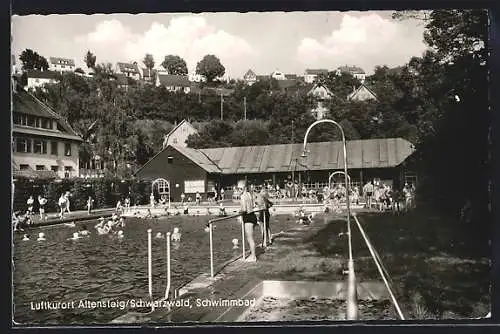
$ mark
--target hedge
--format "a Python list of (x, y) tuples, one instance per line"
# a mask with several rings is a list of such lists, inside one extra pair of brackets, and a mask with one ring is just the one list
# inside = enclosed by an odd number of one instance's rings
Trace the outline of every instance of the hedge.
[(46, 212), (58, 212), (58, 201), (61, 194), (67, 191), (71, 192), (70, 203), (70, 210), (86, 210), (87, 197), (91, 195), (94, 200), (93, 209), (114, 207), (119, 199), (123, 201), (129, 195), (131, 199), (131, 205), (139, 205), (148, 204), (151, 187), (150, 182), (134, 180), (127, 180), (123, 181), (117, 178), (107, 178), (91, 179), (86, 180), (81, 178), (65, 179), (56, 181), (48, 180), (31, 180), (23, 178), (17, 178), (14, 182), (14, 196), (13, 207), (14, 211), (26, 211), (27, 207), (26, 201), (31, 194), (35, 200), (34, 210), (38, 212), (38, 203), (37, 199), (38, 195), (42, 195), (46, 197), (48, 201), (46, 207)]

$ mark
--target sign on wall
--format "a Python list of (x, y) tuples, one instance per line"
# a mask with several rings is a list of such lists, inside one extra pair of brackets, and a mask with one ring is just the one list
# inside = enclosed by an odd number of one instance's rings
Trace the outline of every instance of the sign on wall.
[(189, 181), (184, 181), (184, 192), (187, 194), (194, 194), (198, 192), (200, 193), (204, 193), (205, 191), (205, 181), (203, 180), (191, 180)]

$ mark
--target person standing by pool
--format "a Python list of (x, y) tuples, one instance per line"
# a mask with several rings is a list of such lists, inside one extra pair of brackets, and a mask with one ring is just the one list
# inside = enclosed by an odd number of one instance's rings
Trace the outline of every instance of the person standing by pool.
[(185, 199), (185, 194), (183, 193), (185, 192), (181, 193), (181, 203), (184, 203)]
[(240, 210), (241, 218), (244, 224), (245, 232), (249, 246), (251, 255), (245, 260), (251, 262), (256, 262), (255, 242), (253, 237), (255, 225), (257, 224), (257, 218), (254, 212), (252, 212), (254, 208), (254, 203), (252, 194), (247, 191), (247, 186), (246, 182), (241, 184), (243, 192), (241, 195), (240, 204)]
[(64, 213), (66, 209), (66, 202), (67, 200), (64, 194), (61, 194), (61, 195), (58, 201), (58, 205), (60, 209), (60, 218), (62, 219), (64, 215)]
[(33, 196), (29, 196), (28, 200), (27, 201), (27, 208), (28, 206), (27, 211), (28, 211), (30, 216), (33, 214), (33, 210), (34, 200)]
[[(265, 209), (259, 212), (259, 217), (258, 221), (262, 224), (262, 228), (263, 240), (267, 240), (268, 245), (272, 244), (272, 240), (270, 228), (270, 215), (269, 208), (273, 206), (273, 203), (269, 200), (269, 196), (267, 191), (264, 186), (257, 197), (257, 204), (259, 209)], [(263, 246), (267, 248), (267, 243)]]
[(225, 192), (223, 187), (222, 186), (220, 192), (221, 200), (224, 200), (224, 192)]
[(47, 199), (45, 198), (41, 195), (38, 196), (39, 208), (40, 220), (46, 220), (45, 208), (46, 202), (47, 204)]
[(128, 212), (130, 209), (130, 197), (127, 196), (124, 201), (125, 211), (126, 212)]
[(155, 206), (155, 198), (153, 192), (152, 192), (150, 196), (150, 202), (151, 208), (154, 208)]
[(200, 205), (201, 203), (201, 195), (198, 191), (196, 194), (196, 201), (197, 205)]
[(372, 205), (372, 199), (374, 188), (374, 187), (371, 181), (369, 181), (363, 188), (363, 193), (365, 197), (365, 204), (367, 208), (371, 209)]
[(65, 196), (64, 194), (66, 201), (66, 206), (65, 210), (67, 213), (71, 213), (70, 208), (70, 197), (71, 195), (69, 191), (66, 191)]
[(87, 200), (87, 205), (86, 203), (88, 215), (90, 215), (92, 210), (94, 201), (90, 195)]

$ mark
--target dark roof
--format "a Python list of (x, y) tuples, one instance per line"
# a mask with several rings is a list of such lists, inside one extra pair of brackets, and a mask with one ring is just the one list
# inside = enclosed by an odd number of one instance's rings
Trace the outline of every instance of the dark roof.
[(298, 75), (294, 74), (285, 74), (285, 77), (288, 79), (292, 80), (296, 80), (298, 77)]
[(328, 70), (324, 69), (306, 69), (305, 72), (306, 74), (313, 75), (317, 75), (321, 74), (328, 73)]
[(30, 115), (49, 118), (56, 120), (66, 132), (61, 132), (52, 130), (24, 127), (14, 124), (13, 131), (22, 133), (45, 136), (61, 137), (76, 140), (82, 140), (65, 120), (58, 114), (35, 97), (27, 92), (22, 87), (17, 87), (12, 93), (13, 112)]
[(158, 73), (158, 77), (161, 85), (169, 87), (173, 86), (176, 87), (190, 87), (191, 83), (189, 81), (187, 76), (179, 75), (159, 74)]
[(60, 74), (58, 72), (52, 71), (43, 71), (33, 70), (29, 70), (27, 71), (26, 71), (28, 79), (29, 78), (48, 79), (58, 80)]
[(376, 98), (377, 98), (377, 96), (373, 90), (367, 85), (364, 83), (363, 83), (354, 91), (348, 95), (348, 100), (352, 99), (353, 95), (354, 96), (364, 88), (371, 94)]
[(50, 63), (56, 65), (62, 65), (75, 66), (75, 63), (73, 59), (56, 57), (50, 57), (49, 60)]
[(341, 72), (345, 72), (353, 74), (365, 74), (365, 72), (362, 68), (355, 66), (349, 66), (345, 65), (347, 66), (342, 66), (337, 69), (341, 71)]
[[(210, 173), (237, 174), (298, 171), (313, 170), (331, 170), (343, 168), (343, 148), (341, 140), (334, 142), (327, 142), (309, 143), (307, 148), (309, 152), (307, 158), (301, 158), (303, 144), (283, 144), (275, 145), (195, 149), (174, 146), (177, 150)], [(347, 142), (347, 148), (348, 168), (385, 168), (398, 166), (415, 151), (413, 144), (401, 138), (354, 140)], [(159, 158), (161, 154), (166, 148), (152, 159)]]
[(136, 73), (139, 74), (139, 70), (137, 64), (119, 62), (118, 61), (117, 65), (120, 72)]
[(256, 76), (257, 80), (267, 80), (271, 77), (268, 75), (258, 75)]
[(157, 70), (153, 69), (149, 70), (148, 68), (142, 68), (143, 78), (146, 79), (152, 79), (156, 78), (157, 72)]

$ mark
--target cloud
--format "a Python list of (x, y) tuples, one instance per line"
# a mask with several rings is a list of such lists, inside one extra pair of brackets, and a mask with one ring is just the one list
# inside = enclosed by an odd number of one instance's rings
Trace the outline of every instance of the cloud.
[(207, 54), (215, 54), (226, 68), (226, 72), (233, 76), (239, 75), (248, 65), (249, 57), (255, 56), (256, 52), (244, 39), (208, 24), (205, 18), (198, 16), (183, 16), (172, 18), (167, 25), (159, 22), (152, 23), (149, 29), (141, 33), (134, 33), (118, 20), (111, 20), (100, 22), (92, 32), (76, 38), (77, 43), (86, 47), (96, 54), (98, 58), (98, 63), (102, 59), (110, 62), (135, 60), (141, 63), (146, 53), (151, 53), (155, 59), (156, 67), (159, 67), (165, 56), (169, 54), (178, 55), (186, 61), (190, 71), (194, 70), (198, 62)]
[(298, 60), (308, 67), (319, 67), (332, 69), (345, 64), (362, 66), (369, 74), (376, 65), (384, 65), (393, 66), (402, 65), (413, 56), (419, 56), (426, 49), (421, 37), (423, 31), (419, 28), (411, 27), (402, 23), (383, 18), (376, 14), (355, 17), (348, 14), (344, 14), (339, 28), (335, 30), (328, 36), (323, 37), (319, 40), (307, 37), (300, 42), (297, 51)]

